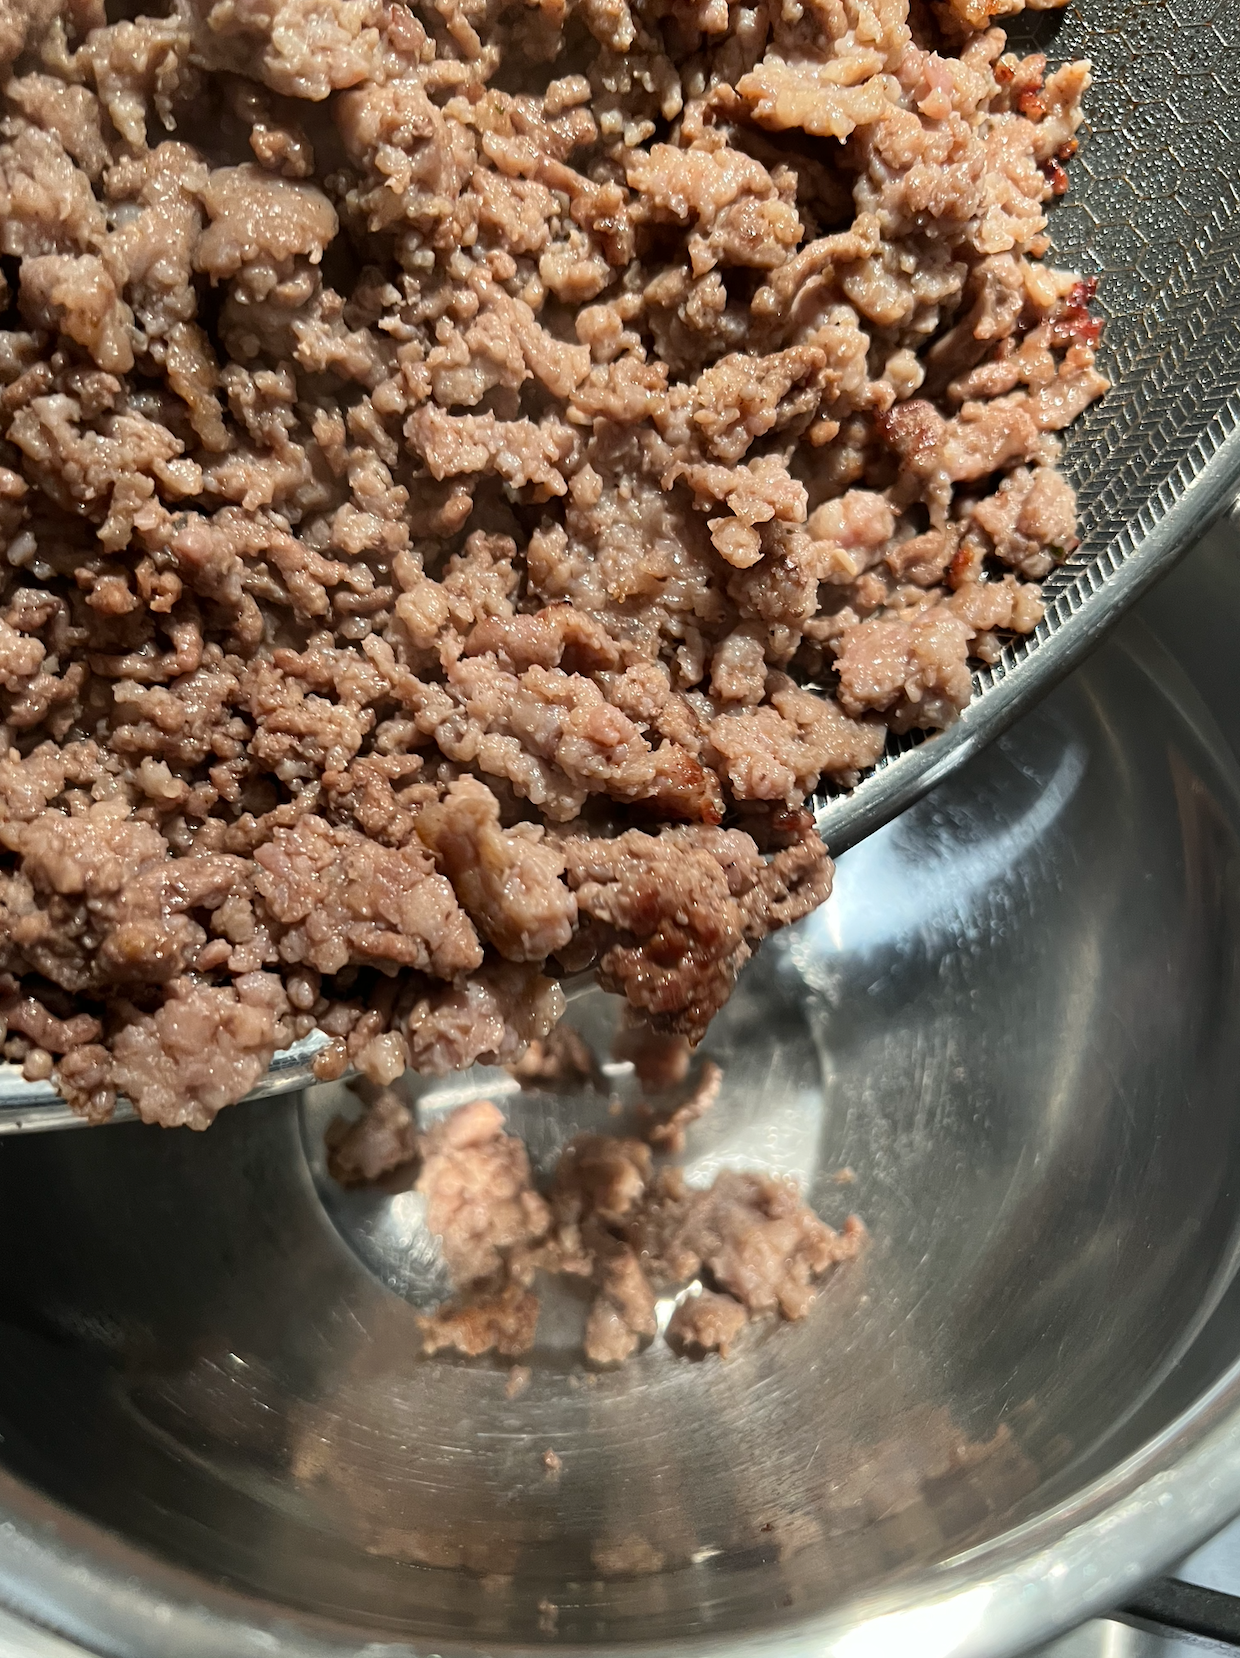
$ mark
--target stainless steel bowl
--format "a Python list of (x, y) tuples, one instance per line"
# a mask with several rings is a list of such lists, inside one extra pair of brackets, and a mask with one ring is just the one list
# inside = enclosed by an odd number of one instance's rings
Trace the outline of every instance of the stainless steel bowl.
[[(828, 1218), (857, 1208), (874, 1235), (861, 1264), (838, 1273), (803, 1324), (757, 1331), (728, 1362), (676, 1360), (660, 1342), (625, 1370), (586, 1378), (572, 1358), (580, 1304), (547, 1307), (527, 1391), (510, 1398), (505, 1366), (419, 1358), (414, 1311), (439, 1289), (439, 1267), (413, 1194), (341, 1193), (322, 1171), (321, 1128), (340, 1101), (325, 1090), (236, 1107), (204, 1137), (141, 1129), (11, 1139), (0, 1146), (0, 1603), (96, 1652), (147, 1658), (372, 1658), (542, 1651), (817, 1655), (821, 1658), (999, 1658), (1117, 1599), (1240, 1507), (1240, 1284), (1234, 1283), (1240, 1206), (1240, 737), (1232, 643), (1240, 618), (1238, 548), (1218, 532), (1148, 608), (1050, 701), (916, 809), (843, 858), (836, 901), (760, 955), (706, 1044), (727, 1070), (720, 1106), (692, 1131), (692, 1167), (760, 1163), (798, 1173)], [(497, 1088), (540, 1159), (607, 1108), (600, 1097), (521, 1094), (499, 1073), (427, 1087), (424, 1111)], [(602, 997), (581, 997), (572, 1016), (598, 1036), (613, 1015)]]

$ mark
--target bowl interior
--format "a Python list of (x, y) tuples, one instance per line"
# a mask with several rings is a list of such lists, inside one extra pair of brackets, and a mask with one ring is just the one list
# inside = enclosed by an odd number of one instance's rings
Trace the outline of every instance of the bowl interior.
[[(622, 1371), (587, 1376), (574, 1359), (583, 1305), (569, 1294), (547, 1299), (527, 1389), (513, 1397), (506, 1364), (419, 1357), (416, 1314), (443, 1286), (415, 1194), (341, 1193), (322, 1169), (322, 1129), (342, 1100), (329, 1089), (242, 1106), (202, 1136), (137, 1128), (29, 1138), (0, 1145), (0, 1458), (7, 1473), (202, 1583), (226, 1584), (356, 1643), (399, 1634), (423, 1645), (669, 1640), (767, 1630), (901, 1580), (915, 1586), (960, 1552), (1011, 1532), (1164, 1425), (1193, 1346), (1233, 1272), (1240, 1184), (1240, 1124), (1231, 1106), (1240, 1062), (1240, 774), (1188, 677), (1139, 622), (1050, 701), (917, 809), (843, 857), (834, 902), (762, 951), (704, 1045), (726, 1070), (719, 1106), (690, 1132), (690, 1169), (761, 1165), (796, 1173), (828, 1220), (860, 1212), (873, 1237), (859, 1264), (839, 1271), (802, 1324), (753, 1330), (727, 1362), (676, 1359), (660, 1340)], [(504, 1073), (484, 1072), (423, 1087), (426, 1117), (479, 1093), (498, 1097), (542, 1164), (577, 1127), (613, 1125), (606, 1093), (523, 1094)], [(591, 993), (570, 1014), (605, 1054), (612, 1004)], [(625, 1098), (633, 1081), (613, 1066), (612, 1091)]]

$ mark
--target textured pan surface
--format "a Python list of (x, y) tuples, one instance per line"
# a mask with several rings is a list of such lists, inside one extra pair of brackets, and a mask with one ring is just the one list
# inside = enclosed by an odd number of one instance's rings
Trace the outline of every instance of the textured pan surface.
[(1052, 213), (1053, 262), (1099, 277), (1098, 308), (1106, 318), (1101, 364), (1114, 389), (1066, 433), (1065, 469), (1079, 491), (1081, 548), (1045, 585), (1047, 617), (1034, 635), (1009, 648), (999, 664), (976, 675), (975, 701), (955, 728), (928, 741), (897, 744), (855, 791), (819, 801), (819, 824), (832, 850), (843, 850), (909, 804), (1004, 728), (1078, 662), (1135, 596), (1164, 571), (1227, 502), (1240, 479), (1240, 38), (1240, 10), (1232, 0), (1085, 0), (1062, 13), (1038, 14), (1009, 31), (1014, 48), (1045, 50), (1052, 62), (1086, 56), (1095, 66), (1078, 157), (1070, 168), (1071, 189)]

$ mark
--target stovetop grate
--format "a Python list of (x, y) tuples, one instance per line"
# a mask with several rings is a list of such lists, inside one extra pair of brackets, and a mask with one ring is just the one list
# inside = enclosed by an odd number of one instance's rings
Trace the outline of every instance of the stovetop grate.
[(1240, 1521), (1236, 1521), (1167, 1575), (1149, 1584), (1113, 1614), (1093, 1620), (1039, 1651), (1033, 1658), (1210, 1658), (1240, 1658)]
[(1136, 1628), (1167, 1639), (1183, 1636), (1194, 1638), (1193, 1644), (1204, 1641), (1228, 1651), (1240, 1652), (1240, 1595), (1165, 1576), (1145, 1587), (1118, 1615)]

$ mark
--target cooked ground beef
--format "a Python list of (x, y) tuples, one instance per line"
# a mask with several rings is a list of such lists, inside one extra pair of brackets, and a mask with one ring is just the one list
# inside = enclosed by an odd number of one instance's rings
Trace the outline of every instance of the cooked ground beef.
[(719, 1352), (721, 1356), (727, 1357), (730, 1346), (747, 1322), (747, 1314), (742, 1304), (730, 1296), (704, 1289), (696, 1296), (686, 1297), (678, 1306), (669, 1321), (667, 1335), (669, 1342), (691, 1353)]
[[(656, 1171), (650, 1146), (639, 1140), (586, 1132), (569, 1141), (561, 1154), (545, 1198), (534, 1189), (526, 1147), (504, 1131), (504, 1117), (490, 1101), (478, 1101), (458, 1108), (417, 1140), (421, 1166), (416, 1188), (427, 1197), (427, 1228), (438, 1237), (457, 1297), (419, 1320), (427, 1353), (451, 1347), (471, 1357), (490, 1351), (516, 1358), (534, 1346), (540, 1307), (534, 1288), (540, 1273), (590, 1280), (593, 1294), (583, 1339), (584, 1357), (595, 1367), (621, 1364), (657, 1333), (656, 1296), (704, 1278), (707, 1286), (673, 1313), (667, 1339), (680, 1351), (725, 1353), (750, 1318), (776, 1313), (789, 1320), (803, 1317), (814, 1299), (814, 1282), (833, 1265), (856, 1258), (866, 1233), (855, 1215), (837, 1232), (817, 1218), (788, 1179), (724, 1170), (707, 1189), (690, 1187), (675, 1167)], [(394, 1129), (390, 1095), (381, 1095), (350, 1129), (333, 1125), (329, 1141), (338, 1162), (342, 1146), (354, 1152), (336, 1177), (356, 1185), (359, 1149), (388, 1148), (388, 1161), (374, 1154), (375, 1178), (408, 1160), (404, 1120)]]
[(839, 1234), (825, 1224), (801, 1201), (794, 1182), (778, 1177), (724, 1169), (706, 1191), (688, 1186), (680, 1170), (664, 1169), (654, 1183), (644, 1205), (625, 1228), (625, 1236), (654, 1281), (661, 1284), (683, 1283), (705, 1269), (714, 1283), (755, 1314), (778, 1311), (789, 1320), (803, 1317), (813, 1299), (812, 1281), (834, 1264), (856, 1257), (865, 1233), (857, 1217), (850, 1217)]
[(413, 1113), (392, 1089), (383, 1089), (358, 1119), (352, 1122), (340, 1117), (334, 1118), (325, 1135), (328, 1168), (335, 1181), (347, 1187), (367, 1185), (415, 1161), (419, 1154), (418, 1135)]
[(550, 1089), (570, 1091), (588, 1084), (598, 1086), (604, 1079), (592, 1051), (576, 1031), (566, 1022), (560, 1022), (544, 1040), (534, 1039), (523, 1056), (509, 1068), (523, 1089)]
[(510, 1358), (528, 1352), (534, 1342), (539, 1311), (538, 1297), (516, 1284), (508, 1283), (491, 1293), (479, 1293), (458, 1304), (448, 1304), (421, 1320), (424, 1350), (431, 1354), (449, 1347), (471, 1358), (493, 1351)]
[(643, 1102), (638, 1113), (643, 1120), (643, 1134), (648, 1143), (660, 1150), (678, 1155), (686, 1149), (686, 1129), (705, 1114), (718, 1099), (724, 1071), (714, 1062), (708, 1060), (703, 1064), (701, 1072), (688, 1096), (663, 1114)]
[(257, 1083), (275, 1050), (318, 1027), (331, 1038), (319, 1075), (356, 1066), (380, 1086), (404, 1070), (515, 1062), (560, 1016), (559, 975), (590, 967), (663, 1032), (696, 1041), (758, 942), (826, 897), (831, 868), (802, 804), (818, 786), (849, 786), (899, 730), (947, 725), (970, 697), (970, 663), (1039, 620), (1038, 579), (1074, 544), (1072, 491), (1055, 470), (1059, 432), (1101, 391), (1087, 285), (1046, 265), (1046, 201), (1063, 188), (1088, 67), (1008, 54), (986, 0), (814, 0), (810, 6), (581, 0), (533, 7), (500, 0), (173, 0), (165, 15), (108, 20), (102, 0), (0, 0), (0, 537), (0, 985), (7, 1054), (97, 1120), (125, 1093), (144, 1119), (199, 1127)]
[(687, 1038), (680, 1034), (655, 1030), (626, 1007), (626, 1016), (613, 1041), (612, 1054), (613, 1059), (632, 1063), (637, 1080), (644, 1089), (661, 1092), (682, 1082), (689, 1072), (692, 1050)]
[(502, 1132), (504, 1119), (492, 1102), (478, 1101), (459, 1108), (421, 1139), (422, 1165), (416, 1188), (426, 1196), (428, 1228), (441, 1239), (444, 1258), (455, 1284), (476, 1285), (498, 1274), (510, 1249), (540, 1241), (548, 1232), (552, 1218), (545, 1202), (533, 1188), (529, 1160), (523, 1142)]

